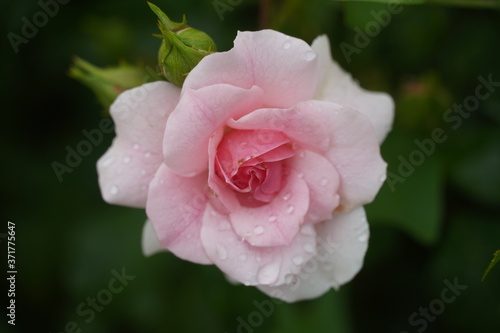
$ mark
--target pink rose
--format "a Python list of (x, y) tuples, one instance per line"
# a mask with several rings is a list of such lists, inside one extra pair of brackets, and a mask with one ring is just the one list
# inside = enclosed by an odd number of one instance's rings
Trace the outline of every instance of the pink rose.
[(149, 219), (144, 229), (143, 246), (146, 254), (165, 248), (183, 259), (202, 264), (215, 264), (232, 279), (258, 288), (271, 295), (289, 301), (316, 297), (349, 281), (361, 268), (370, 234), (362, 205), (371, 202), (385, 179), (386, 164), (380, 156), (379, 145), (392, 126), (393, 102), (389, 95), (365, 91), (331, 59), (329, 43), (325, 36), (318, 37), (311, 46), (301, 40), (270, 30), (255, 32), (240, 32), (234, 42), (234, 48), (227, 52), (215, 53), (204, 58), (187, 77), (182, 90), (166, 82), (150, 83), (122, 93), (111, 107), (111, 114), (116, 124), (116, 137), (112, 146), (98, 162), (99, 182), (103, 197), (109, 203), (145, 208)]

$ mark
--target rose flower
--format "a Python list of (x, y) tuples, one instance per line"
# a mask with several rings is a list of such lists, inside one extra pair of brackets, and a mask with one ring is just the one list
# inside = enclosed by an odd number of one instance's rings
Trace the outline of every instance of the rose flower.
[(214, 264), (232, 280), (257, 287), (269, 295), (290, 301), (316, 297), (351, 280), (362, 266), (369, 236), (369, 231), (363, 206), (372, 201), (385, 179), (387, 165), (381, 158), (379, 145), (391, 128), (394, 105), (388, 94), (365, 91), (331, 59), (328, 38), (319, 36), (310, 46), (303, 41), (272, 30), (238, 33), (231, 51), (209, 54), (189, 73), (181, 89), (167, 82), (154, 82), (123, 92), (112, 105), (110, 112), (116, 124), (116, 136), (111, 147), (98, 162), (99, 183), (104, 199), (110, 203), (146, 209), (148, 220), (144, 229), (143, 246), (147, 255), (164, 248), (182, 259), (202, 264)]

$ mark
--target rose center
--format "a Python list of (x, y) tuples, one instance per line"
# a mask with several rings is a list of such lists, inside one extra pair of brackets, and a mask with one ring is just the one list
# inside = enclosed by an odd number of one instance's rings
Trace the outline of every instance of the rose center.
[(289, 140), (283, 133), (269, 130), (232, 130), (225, 135), (218, 146), (215, 161), (215, 172), (237, 195), (241, 202), (245, 204), (254, 204), (270, 202), (279, 191), (282, 185), (284, 165), (283, 161), (293, 156), (294, 152), (289, 144)]

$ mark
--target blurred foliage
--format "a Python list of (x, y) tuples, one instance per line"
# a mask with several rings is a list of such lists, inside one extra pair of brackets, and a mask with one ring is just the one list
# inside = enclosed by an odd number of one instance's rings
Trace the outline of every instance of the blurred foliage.
[[(371, 238), (364, 268), (352, 283), (315, 300), (292, 304), (275, 304), (268, 317), (257, 309), (270, 300), (257, 289), (229, 284), (215, 267), (186, 263), (165, 252), (146, 259), (141, 255), (140, 242), (144, 211), (106, 205), (100, 196), (94, 164), (110, 145), (113, 134), (104, 134), (102, 142), (59, 182), (50, 164), (54, 161), (65, 163), (68, 146), (74, 148), (85, 138), (82, 131), (98, 128), (102, 110), (93, 94), (66, 75), (74, 54), (100, 67), (116, 65), (121, 60), (155, 69), (159, 40), (151, 35), (157, 32), (154, 15), (144, 1), (92, 0), (59, 4), (56, 13), (15, 53), (7, 37), (0, 49), (4, 108), (1, 146), (4, 157), (0, 181), (4, 206), (3, 234), (9, 220), (16, 223), (16, 258), (19, 272), (16, 284), (16, 328), (1, 320), (1, 332), (62, 332), (71, 320), (84, 332), (333, 332), (416, 332), (422, 327), (410, 321), (411, 315), (440, 297), (447, 279), (468, 287), (426, 326), (425, 332), (500, 332), (500, 286), (494, 269), (483, 284), (480, 280), (491, 254), (500, 245), (500, 90), (496, 90), (454, 128), (443, 118), (446, 111), (475, 93), (479, 76), (500, 81), (500, 12), (492, 9), (440, 6), (453, 3), (471, 5), (472, 1), (427, 1), (422, 5), (401, 6), (401, 12), (390, 15), (390, 21), (362, 47), (355, 43), (389, 8), (385, 1), (370, 2), (319, 0), (286, 0), (270, 2), (268, 26), (310, 42), (319, 34), (327, 34), (331, 40), (334, 58), (367, 89), (387, 91), (395, 98), (397, 107), (394, 129), (381, 148), (392, 174), (398, 175), (402, 158), (408, 160), (414, 151), (423, 151), (415, 142), (432, 138), (435, 129), (441, 128), (446, 136), (414, 171), (391, 189), (388, 178), (376, 200), (366, 208), (371, 226)], [(187, 14), (192, 25), (212, 36), (220, 51), (229, 50), (237, 31), (259, 29), (259, 4), (257, 0), (221, 1), (229, 7), (218, 13), (212, 1), (180, 1), (155, 1), (175, 21)], [(123, 269), (135, 278), (87, 323), (77, 311), (79, 305), (108, 287), (113, 272)], [(2, 3), (2, 31), (22, 34), (24, 22), (43, 10), (37, 1), (20, 0)], [(360, 49), (346, 58), (342, 42)], [(475, 5), (493, 8), (499, 1), (474, 1)], [(1, 289), (8, 290), (4, 278)]]
[(397, 2), (406, 5), (415, 5), (432, 4), (454, 6), (472, 7), (487, 8), (500, 8), (500, 0), (332, 0), (335, 1), (364, 2), (369, 2), (384, 3), (384, 4)]

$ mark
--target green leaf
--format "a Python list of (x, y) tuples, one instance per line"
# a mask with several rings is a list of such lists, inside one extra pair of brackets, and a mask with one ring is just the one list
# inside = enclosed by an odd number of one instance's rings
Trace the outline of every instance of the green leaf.
[[(366, 206), (367, 214), (371, 223), (376, 224), (393, 226), (407, 233), (417, 241), (425, 245), (432, 245), (437, 241), (442, 225), (444, 176), (443, 164), (437, 147), (429, 157), (414, 143), (415, 138), (405, 134), (393, 131), (387, 138), (382, 148), (384, 158), (388, 163), (388, 178), (373, 203)], [(424, 155), (424, 161), (419, 165), (412, 164), (414, 154)], [(422, 153), (414, 153), (418, 151)]]
[(498, 250), (494, 253), (494, 257), (491, 261), (489, 265), (485, 271), (481, 281), (484, 281), (486, 277), (494, 266), (500, 261), (500, 250)]

